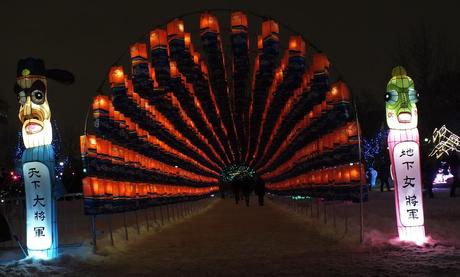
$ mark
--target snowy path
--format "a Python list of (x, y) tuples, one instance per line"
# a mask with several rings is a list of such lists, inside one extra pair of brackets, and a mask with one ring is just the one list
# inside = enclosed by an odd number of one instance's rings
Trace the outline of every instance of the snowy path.
[[(66, 266), (63, 275), (70, 276), (460, 276), (460, 252), (452, 247), (438, 246), (427, 248), (412, 247), (403, 249), (389, 244), (376, 247), (360, 247), (354, 244), (345, 244), (330, 236), (320, 234), (313, 221), (308, 221), (300, 216), (292, 214), (270, 202), (264, 207), (252, 206), (248, 208), (242, 205), (236, 206), (229, 200), (220, 201), (210, 210), (185, 221), (165, 228), (160, 232), (147, 235), (141, 240), (132, 242), (117, 253), (112, 252), (102, 258), (91, 257), (82, 261), (75, 260), (61, 261), (55, 266)], [(56, 268), (44, 276), (56, 273), (60, 270)], [(37, 269), (37, 275), (42, 270)]]

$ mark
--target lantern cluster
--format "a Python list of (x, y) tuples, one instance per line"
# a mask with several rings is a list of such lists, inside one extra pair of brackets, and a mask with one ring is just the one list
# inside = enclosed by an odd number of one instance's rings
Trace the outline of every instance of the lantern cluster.
[(83, 192), (85, 199), (85, 208), (86, 212), (92, 214), (120, 212), (135, 209), (148, 207), (148, 206), (199, 198), (215, 192), (218, 188), (214, 186), (201, 188), (185, 186), (173, 186), (165, 184), (132, 182), (120, 181), (107, 178), (91, 177), (85, 177), (83, 180)]
[[(175, 196), (191, 197), (207, 195), (215, 190), (219, 182), (228, 182), (237, 171), (249, 178), (262, 177), (274, 192), (297, 189), (310, 193), (319, 185), (354, 185), (360, 181), (342, 182), (335, 174), (333, 179), (310, 186), (325, 172), (341, 172), (351, 164), (360, 167), (357, 143), (359, 130), (354, 114), (348, 89), (342, 81), (331, 84), (329, 74), (330, 63), (324, 53), (308, 54), (308, 44), (301, 36), (295, 35), (288, 38), (286, 50), (281, 51), (280, 25), (273, 19), (263, 19), (257, 39), (257, 51), (254, 64), (250, 62), (249, 20), (245, 13), (237, 11), (230, 14), (230, 49), (225, 49), (223, 45), (225, 29), (221, 29), (217, 16), (207, 12), (200, 15), (199, 23), (202, 54), (197, 51), (182, 19), (173, 19), (163, 27), (150, 31), (145, 41), (136, 42), (129, 46), (130, 65), (113, 65), (108, 75), (109, 85), (108, 92), (97, 95), (93, 102), (94, 133), (81, 136), (81, 149), (86, 171), (85, 196), (95, 207), (102, 201), (105, 208), (110, 200), (139, 199), (180, 199)], [(307, 67), (307, 60), (313, 61)], [(163, 193), (162, 188), (169, 192)]]

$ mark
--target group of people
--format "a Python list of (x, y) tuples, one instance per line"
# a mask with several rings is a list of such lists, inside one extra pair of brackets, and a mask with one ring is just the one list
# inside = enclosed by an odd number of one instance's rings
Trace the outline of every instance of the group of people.
[(261, 177), (257, 176), (254, 178), (234, 178), (231, 183), (231, 186), (236, 205), (244, 197), (245, 202), (247, 207), (249, 207), (251, 193), (253, 190), (258, 197), (258, 202), (259, 206), (264, 206), (265, 187), (265, 183)]

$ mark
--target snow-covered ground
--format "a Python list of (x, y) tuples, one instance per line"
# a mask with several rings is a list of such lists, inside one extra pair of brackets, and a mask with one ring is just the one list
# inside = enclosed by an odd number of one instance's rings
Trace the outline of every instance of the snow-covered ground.
[(459, 228), (460, 198), (449, 198), (447, 193), (437, 193), (434, 199), (425, 199), (426, 226), (427, 234), (431, 236), (430, 242), (421, 247), (395, 241), (396, 234), (393, 196), (392, 192), (371, 192), (370, 201), (364, 204), (364, 244), (359, 244), (359, 203), (313, 204), (312, 209), (308, 201), (295, 201), (296, 205), (283, 205), (278, 201), (269, 201), (265, 207), (252, 206), (248, 208), (241, 205), (235, 206), (231, 200), (219, 201), (199, 215), (183, 218), (162, 228), (153, 228), (147, 233), (143, 224), (141, 235), (137, 235), (137, 228), (129, 227), (130, 241), (124, 241), (124, 229), (119, 227), (115, 234), (115, 247), (111, 246), (106, 232), (99, 237), (97, 254), (92, 254), (92, 248), (88, 241), (79, 247), (70, 247), (55, 261), (38, 261), (24, 260), (0, 267), (0, 275), (11, 276), (173, 276), (364, 276), (460, 276), (460, 239)]

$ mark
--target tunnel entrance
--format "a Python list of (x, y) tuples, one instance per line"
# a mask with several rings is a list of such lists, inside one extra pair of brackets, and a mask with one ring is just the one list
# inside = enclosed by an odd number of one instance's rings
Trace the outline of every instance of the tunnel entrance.
[[(82, 154), (85, 165), (84, 193), (89, 213), (110, 212), (112, 206), (106, 203), (124, 203), (116, 208), (122, 210), (174, 201), (185, 201), (211, 195), (223, 184), (228, 184), (235, 178), (253, 179), (257, 175), (264, 180), (269, 191), (275, 194), (305, 194), (330, 199), (350, 199), (357, 192), (364, 177), (359, 151), (359, 128), (349, 91), (345, 83), (337, 78), (337, 73), (325, 54), (290, 28), (274, 20), (239, 11), (215, 10), (184, 16), (152, 29), (138, 41), (130, 45), (129, 50), (111, 67), (108, 77), (92, 104), (93, 123), (81, 138)], [(220, 28), (218, 15), (230, 17), (230, 28)], [(186, 27), (198, 24), (200, 31), (188, 33)]]

